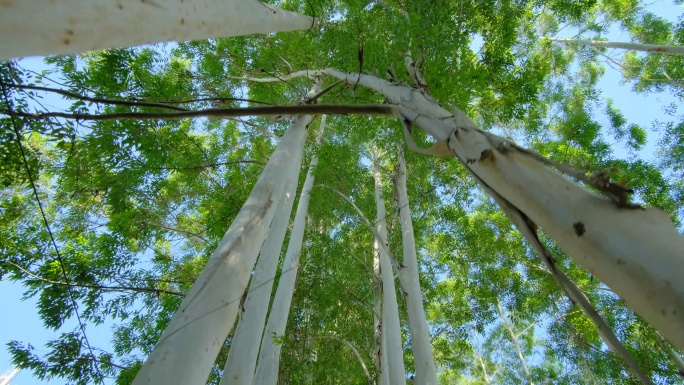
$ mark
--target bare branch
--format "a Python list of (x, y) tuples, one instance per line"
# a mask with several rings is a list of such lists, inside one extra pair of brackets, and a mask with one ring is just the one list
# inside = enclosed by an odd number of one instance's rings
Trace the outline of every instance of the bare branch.
[(23, 117), (30, 119), (45, 119), (53, 117), (58, 118), (73, 119), (83, 121), (100, 121), (122, 119), (167, 119), (171, 120), (204, 117), (228, 118), (244, 116), (285, 115), (330, 114), (381, 115), (394, 115), (394, 107), (387, 105), (355, 105), (333, 104), (274, 106), (267, 106), (236, 108), (217, 108), (167, 113), (128, 112), (124, 113), (100, 114), (77, 114), (57, 112), (31, 113), (16, 111), (12, 112), (0, 108), (0, 114)]

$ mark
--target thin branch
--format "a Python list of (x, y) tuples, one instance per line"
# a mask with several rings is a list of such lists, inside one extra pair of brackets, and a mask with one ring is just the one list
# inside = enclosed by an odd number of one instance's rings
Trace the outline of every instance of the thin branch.
[[(383, 239), (380, 235), (377, 230), (370, 221), (356, 205), (347, 197), (340, 191), (328, 186), (324, 185), (317, 185), (313, 188), (320, 187), (325, 188), (330, 190), (338, 195), (343, 198), (346, 202), (350, 204), (372, 232), (375, 237), (379, 240)], [(402, 266), (397, 259), (391, 252), (388, 247), (384, 242), (378, 242), (387, 254), (388, 255), (400, 281), (402, 276), (399, 272)]]
[(14, 84), (8, 84), (2, 83), (9, 87), (27, 90), (33, 90), (50, 92), (59, 94), (70, 98), (97, 103), (128, 106), (135, 107), (148, 107), (169, 109), (179, 111), (188, 111), (188, 109), (181, 107), (173, 106), (161, 103), (158, 103), (139, 101), (117, 100), (91, 97), (64, 90), (54, 88), (28, 85)]
[(13, 266), (28, 275), (38, 280), (52, 284), (63, 285), (71, 287), (79, 287), (97, 289), (105, 291), (125, 291), (144, 292), (157, 294), (161, 293), (185, 297), (184, 293), (169, 290), (134, 287), (118, 286), (106, 286), (72, 283), (68, 283), (60, 281), (53, 281), (37, 275), (26, 269), (10, 261), (6, 260), (2, 262)]
[(237, 164), (252, 164), (265, 165), (266, 163), (260, 161), (252, 160), (241, 160), (239, 161), (234, 161), (220, 162), (205, 164), (197, 166), (177, 167), (148, 167), (148, 169), (163, 170), (199, 170), (207, 168), (214, 168), (222, 166)]
[(562, 43), (568, 45), (573, 44), (599, 47), (641, 51), (650, 53), (654, 53), (674, 55), (684, 55), (684, 47), (680, 46), (650, 44), (634, 43), (590, 40), (558, 38), (550, 38), (551, 41)]
[[(485, 363), (484, 362), (480, 353), (479, 354), (479, 349), (475, 349), (475, 347), (473, 347), (474, 352), (479, 361), (480, 362), (484, 378), (487, 385), (491, 384), (491, 380), (488, 376)], [(477, 338), (478, 334), (476, 329), (473, 329), (475, 333), (475, 339), (477, 344), (479, 344), (479, 339)]]
[(500, 301), (497, 300), (497, 309), (500, 316), (504, 324), (510, 335), (512, 342), (517, 353), (518, 357), (521, 362), (524, 372), (529, 381), (531, 385), (533, 385), (532, 378), (531, 380), (530, 372), (525, 359), (516, 334), (513, 330), (512, 325), (508, 321), (501, 306)]
[(309, 78), (313, 78), (319, 74), (319, 71), (303, 70), (284, 75), (265, 78), (249, 77), (226, 77), (229, 79), (236, 80), (240, 80), (261, 83), (284, 81), (295, 78), (304, 76)]
[(150, 221), (145, 221), (147, 224), (158, 227), (162, 229), (174, 232), (180, 235), (185, 236), (195, 241), (204, 245), (208, 244), (207, 240), (197, 234), (184, 230), (168, 226), (161, 223), (154, 222)]
[(31, 113), (16, 111), (12, 112), (0, 108), (0, 114), (23, 117), (30, 119), (45, 119), (53, 117), (86, 121), (100, 121), (122, 119), (167, 119), (171, 120), (204, 117), (228, 118), (244, 116), (283, 115), (326, 114), (333, 115), (337, 114), (370, 115), (394, 115), (394, 107), (389, 105), (355, 105), (333, 104), (274, 106), (268, 106), (237, 108), (214, 108), (190, 111), (163, 113), (130, 112), (122, 113), (100, 114), (76, 114), (57, 112)]
[(328, 339), (337, 341), (343, 344), (349, 348), (354, 354), (358, 360), (361, 365), (364, 372), (368, 380), (369, 385), (373, 384), (372, 378), (366, 366), (366, 365), (357, 349), (349, 342), (338, 337), (334, 336), (327, 335), (325, 336), (309, 336), (308, 339)]

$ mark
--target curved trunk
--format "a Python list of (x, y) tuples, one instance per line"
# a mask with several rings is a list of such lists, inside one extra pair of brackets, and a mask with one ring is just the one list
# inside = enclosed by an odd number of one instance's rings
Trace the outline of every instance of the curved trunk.
[(164, 0), (119, 1), (109, 0), (65, 0), (61, 1), (47, 0), (0, 1), (0, 36), (8, 37), (0, 40), (0, 61), (29, 56), (65, 55), (89, 51), (136, 46), (145, 44), (174, 41), (203, 40), (213, 38), (306, 29), (313, 27), (317, 21), (311, 17), (279, 9), (256, 0), (206, 0), (201, 2)]

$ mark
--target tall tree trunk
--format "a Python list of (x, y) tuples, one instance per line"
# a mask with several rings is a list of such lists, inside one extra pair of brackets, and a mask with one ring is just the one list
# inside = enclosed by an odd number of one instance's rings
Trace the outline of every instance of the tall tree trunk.
[(250, 195), (209, 260), (206, 266), (185, 298), (151, 353), (133, 381), (134, 385), (200, 384), (206, 382), (217, 355), (233, 325), (253, 267), (267, 230), (272, 221), (279, 202), (283, 194), (285, 184), (292, 169), (299, 169), (301, 162), (310, 116), (301, 116), (294, 121), (281, 140), (264, 169)]
[(163, 0), (146, 1), (80, 0), (33, 0), (29, 1), (0, 1), (0, 36), (7, 37), (0, 40), (0, 61), (29, 56), (64, 55), (96, 50), (127, 47), (153, 43), (172, 41), (205, 40), (211, 38), (307, 29), (313, 27), (317, 21), (311, 17), (279, 9), (256, 0), (205, 0), (200, 3), (191, 1)]
[[(641, 208), (628, 204), (625, 190), (599, 173), (591, 177), (525, 149), (501, 137), (481, 130), (460, 110), (452, 105), (452, 111), (445, 110), (432, 98), (409, 86), (390, 82), (371, 75), (354, 73), (346, 73), (333, 69), (299, 71), (277, 78), (261, 78), (260, 82), (275, 81), (302, 76), (310, 77), (328, 75), (352, 84), (367, 87), (381, 93), (394, 106), (396, 115), (405, 125), (405, 136), (410, 149), (425, 154), (455, 157), (491, 195), (496, 194), (526, 219), (526, 224), (532, 228), (541, 227), (570, 258), (604, 282), (625, 301), (626, 305), (641, 316), (680, 349), (684, 349), (684, 283), (684, 266), (681, 262), (684, 238), (674, 226), (667, 213), (656, 207)], [(411, 137), (408, 125), (420, 126), (437, 141), (431, 148), (419, 148)], [(598, 194), (570, 180), (560, 172), (577, 179), (601, 192)]]
[(501, 306), (499, 301), (497, 301), (497, 309), (500, 316), (503, 324), (507, 330), (511, 338), (512, 343), (516, 351), (526, 377), (531, 385), (533, 384), (528, 367), (521, 348), (519, 342), (518, 337), (512, 327), (509, 323), (507, 319)]
[(403, 267), (399, 270), (400, 281), (406, 297), (415, 367), (415, 383), (419, 385), (425, 384), (432, 385), (437, 385), (438, 383), (431, 344), (431, 339), (423, 305), (423, 299), (419, 281), (419, 276), (416, 247), (408, 198), (406, 180), (406, 166), (402, 146), (398, 146), (398, 154), (399, 172), (396, 179), (396, 186), (398, 193), (398, 202), (401, 221), (403, 252)]
[(374, 149), (373, 156), (375, 190), (377, 213), (376, 225), (378, 234), (381, 238), (374, 241), (385, 245), (378, 247), (380, 255), (381, 271), (383, 286), (382, 317), (382, 333), (386, 348), (380, 353), (387, 357), (387, 368), (390, 385), (405, 385), (406, 379), (403, 358), (403, 350), (398, 309), (392, 264), (389, 256), (386, 251), (389, 246), (387, 239), (386, 210), (381, 191), (380, 167), (377, 153)]
[[(310, 194), (314, 181), (313, 171), (318, 162), (317, 156), (313, 155), (300, 196), (287, 250), (278, 286), (262, 341), (254, 383), (261, 385), (275, 385), (278, 379), (281, 345), (275, 339), (284, 336), (293, 295), (299, 266), (299, 260), (302, 249), (306, 219), (309, 204)], [(318, 141), (322, 138), (325, 120), (322, 120)]]
[(380, 251), (377, 239), (374, 239), (373, 258), (373, 282), (374, 304), (373, 310), (374, 324), (374, 349), (373, 358), (375, 363), (377, 376), (379, 385), (389, 385), (389, 374), (387, 368), (387, 358), (385, 344), (383, 343), (382, 322), (382, 298), (383, 294), (382, 287), (383, 283), (381, 273)]
[(622, 42), (602, 41), (577, 39), (555, 38), (550, 38), (551, 41), (562, 43), (567, 44), (565, 45), (573, 44), (597, 47), (614, 48), (628, 50), (642, 51), (652, 53), (657, 53), (675, 55), (684, 55), (684, 47), (682, 46), (661, 45), (651, 44), (632, 43)]
[(243, 307), (241, 316), (232, 341), (220, 384), (225, 385), (251, 385), (253, 381), (260, 347), (271, 297), (273, 284), (283, 243), (289, 223), (299, 174), (299, 168), (291, 168), (285, 187), (285, 191), (276, 211), (275, 216), (261, 250)]

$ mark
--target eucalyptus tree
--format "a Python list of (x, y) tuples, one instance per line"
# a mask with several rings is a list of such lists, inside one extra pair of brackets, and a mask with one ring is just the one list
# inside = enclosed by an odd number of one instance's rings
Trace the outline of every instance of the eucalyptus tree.
[[(576, 74), (570, 66), (574, 55), (537, 40), (535, 28), (557, 29), (561, 23), (577, 26), (599, 15), (630, 14), (631, 10), (611, 2), (575, 5), (497, 2), (472, 4), (445, 2), (429, 7), (422, 3), (310, 3), (319, 14), (332, 20), (321, 30), (177, 44), (168, 55), (154, 48), (106, 51), (77, 57), (50, 58), (68, 87), (57, 91), (77, 99), (71, 110), (57, 115), (32, 113), (34, 92), (33, 77), (13, 66), (3, 68), (3, 83), (13, 97), (3, 107), (3, 115), (21, 120), (35, 137), (27, 157), (40, 160), (43, 191), (65, 260), (39, 258), (48, 247), (46, 233), (36, 231), (39, 217), (28, 210), (27, 195), (16, 167), (7, 172), (11, 195), (2, 228), (8, 242), (4, 249), (14, 265), (2, 264), (11, 277), (28, 283), (43, 297), (41, 315), (57, 328), (72, 313), (65, 286), (89, 306), (84, 314), (88, 322), (136, 314), (115, 331), (115, 356), (81, 351), (78, 333), (72, 333), (43, 360), (18, 343), (13, 344), (16, 361), (43, 376), (60, 375), (82, 383), (102, 375), (118, 375), (121, 382), (144, 381), (171, 340), (188, 340), (169, 363), (176, 372), (193, 359), (202, 362), (191, 372), (178, 374), (173, 380), (207, 377), (216, 382), (228, 349), (220, 349), (232, 325), (264, 235), (278, 205), (264, 204), (263, 222), (243, 244), (249, 255), (237, 270), (208, 257), (228, 226), (230, 234), (240, 234), (239, 221), (248, 219), (249, 205), (238, 211), (254, 181), (250, 176), (268, 159), (269, 178), (260, 178), (250, 203), (266, 184), (278, 203), (290, 172), (299, 172), (298, 161), (281, 155), (292, 134), (283, 119), (235, 119), (237, 111), (216, 108), (258, 102), (285, 104), (304, 95), (316, 76), (322, 76), (327, 96), (339, 104), (308, 107), (307, 113), (372, 111), (393, 114), (398, 120), (360, 116), (330, 117), (330, 135), (318, 151), (317, 183), (330, 188), (313, 188), (301, 274), (293, 298), (287, 332), (282, 337), (280, 382), (369, 381), (364, 360), (375, 349), (372, 240), (378, 237), (358, 222), (358, 212), (374, 212), (374, 175), (358, 151), (373, 142), (390, 155), (401, 140), (418, 153), (407, 153), (408, 183), (421, 287), (425, 292), (425, 311), (434, 328), (429, 336), (441, 380), (471, 380), (474, 366), (483, 368), (485, 382), (496, 378), (486, 355), (477, 351), (467, 330), (473, 324), (479, 335), (489, 335), (501, 293), (502, 308), (530, 324), (538, 318), (548, 320), (547, 366), (529, 375), (552, 375), (564, 361), (577, 373), (558, 377), (612, 381), (626, 376), (620, 357), (604, 352), (595, 328), (581, 312), (573, 311), (577, 297), (565, 302), (554, 282), (565, 271), (604, 316), (647, 375), (670, 382), (676, 376), (666, 356), (668, 349), (643, 349), (658, 338), (655, 330), (632, 313), (614, 293), (596, 281), (604, 281), (677, 346), (679, 327), (659, 305), (678, 309), (679, 237), (666, 216), (651, 208), (642, 210), (627, 200), (628, 189), (608, 179), (610, 173), (631, 179), (642, 203), (673, 204), (658, 168), (617, 158), (603, 136), (589, 106), (597, 101), (595, 85), (601, 71), (593, 57), (583, 58)], [(178, 328), (183, 311), (208, 284), (213, 267), (236, 275), (227, 306), (207, 317), (216, 329)], [(136, 309), (133, 296), (111, 301), (102, 294), (108, 277), (143, 285), (146, 309)], [(392, 205), (387, 216), (388, 242), (378, 248), (407, 252), (400, 233), (402, 197), (384, 196)], [(648, 271), (654, 280), (664, 279), (676, 288), (659, 291), (671, 302), (652, 301)], [(195, 356), (190, 339), (197, 333), (213, 340), (211, 351)], [(500, 129), (542, 155), (480, 129), (467, 115), (483, 127)], [(403, 353), (406, 372), (417, 373), (411, 351), (400, 345), (393, 353)], [(398, 321), (411, 320), (411, 306), (398, 305)], [(485, 41), (479, 54), (468, 45), (478, 33)], [(270, 113), (301, 115), (305, 109), (267, 109)], [(572, 170), (566, 163), (596, 171), (593, 178)], [(593, 193), (552, 171), (551, 166), (597, 192)], [(365, 110), (340, 103), (387, 103)], [(406, 331), (390, 343), (422, 337)], [(16, 152), (8, 152), (11, 165), (22, 165)], [(305, 3), (291, 3), (292, 11), (305, 11)], [(408, 76), (393, 74), (408, 62)], [(172, 118), (193, 115), (207, 118), (177, 121)], [(135, 119), (105, 121), (107, 114)], [(640, 145), (640, 130), (632, 130), (635, 146)], [(171, 246), (174, 237), (188, 238), (179, 246)], [(54, 269), (66, 265), (66, 280)], [(136, 353), (151, 357), (144, 367)], [(354, 210), (333, 189), (355, 203)], [(388, 72), (390, 82), (372, 75)], [(436, 101), (461, 107), (444, 109)], [(419, 153), (446, 155), (438, 160)], [(280, 136), (279, 150), (268, 156)], [(643, 254), (658, 256), (645, 264)], [(429, 150), (429, 135), (438, 141)], [(530, 247), (511, 225), (517, 225)], [(89, 269), (98, 260), (102, 269)], [(37, 80), (50, 82), (44, 73)], [(54, 146), (44, 140), (58, 138)]]

